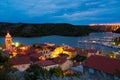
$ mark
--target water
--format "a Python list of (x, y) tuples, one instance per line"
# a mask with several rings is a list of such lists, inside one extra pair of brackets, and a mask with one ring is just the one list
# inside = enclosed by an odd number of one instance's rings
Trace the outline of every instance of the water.
[[(50, 36), (40, 37), (28, 38), (14, 37), (13, 38), (13, 42), (18, 42), (22, 43), (26, 45), (31, 45), (36, 43), (40, 43), (51, 42), (56, 44), (59, 45), (65, 44), (73, 47), (78, 47), (78, 40), (86, 40), (94, 38), (98, 38), (107, 37), (105, 36), (110, 37), (115, 36), (113, 37), (118, 36), (120, 36), (120, 34), (113, 33), (109, 32), (110, 33), (92, 33), (88, 36), (76, 37), (71, 37), (57, 36), (56, 35)], [(116, 49), (104, 46), (100, 44), (89, 44), (81, 43), (80, 42), (79, 47), (84, 49), (93, 47), (98, 50), (101, 51), (102, 50), (106, 53), (110, 52), (111, 51), (117, 51), (120, 49)], [(0, 44), (3, 44), (4, 42), (4, 38), (0, 38)]]

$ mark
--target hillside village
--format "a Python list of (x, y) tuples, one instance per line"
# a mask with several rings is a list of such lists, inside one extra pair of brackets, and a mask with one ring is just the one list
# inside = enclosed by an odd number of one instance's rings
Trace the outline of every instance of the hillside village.
[[(75, 47), (71, 47), (67, 45), (56, 45), (52, 43), (38, 43), (31, 45), (26, 45), (18, 43), (14, 43), (12, 40), (12, 36), (8, 32), (6, 36), (5, 37), (5, 44), (2, 45), (1, 52), (3, 56), (7, 56), (9, 58), (8, 61), (12, 66), (14, 68), (21, 72), (25, 72), (27, 70), (32, 66), (30, 65), (37, 65), (48, 71), (49, 71), (54, 68), (59, 68), (63, 71), (64, 75), (73, 74), (78, 73), (80, 78), (77, 79), (82, 80), (84, 79), (81, 79), (85, 76), (91, 80), (95, 80), (97, 75), (97, 80), (119, 80), (120, 78), (120, 55), (111, 53), (110, 55), (106, 55), (102, 52), (91, 48), (86, 50), (79, 48)], [(1, 68), (2, 70), (2, 67)]]

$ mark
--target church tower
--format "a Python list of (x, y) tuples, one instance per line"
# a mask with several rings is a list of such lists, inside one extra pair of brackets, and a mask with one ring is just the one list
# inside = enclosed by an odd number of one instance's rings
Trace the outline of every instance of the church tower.
[(10, 34), (9, 33), (8, 31), (7, 34), (5, 37), (5, 45), (7, 50), (11, 50), (12, 48), (12, 38)]

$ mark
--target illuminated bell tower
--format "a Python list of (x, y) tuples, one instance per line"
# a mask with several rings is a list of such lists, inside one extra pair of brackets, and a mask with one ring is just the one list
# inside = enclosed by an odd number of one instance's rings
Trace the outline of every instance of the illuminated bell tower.
[(11, 50), (12, 48), (12, 38), (10, 34), (9, 33), (8, 31), (7, 34), (5, 37), (5, 45), (7, 50)]

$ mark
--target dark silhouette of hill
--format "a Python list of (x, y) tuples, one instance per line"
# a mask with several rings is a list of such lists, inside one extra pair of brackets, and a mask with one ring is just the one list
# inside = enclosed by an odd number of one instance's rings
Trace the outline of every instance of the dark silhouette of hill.
[(90, 26), (84, 25), (79, 25), (81, 26), (77, 25), (74, 25), (63, 23), (51, 24), (53, 23), (39, 24), (33, 24), (17, 23), (5, 23), (1, 22), (0, 25), (0, 36), (5, 36), (6, 32), (9, 31), (12, 36), (19, 37), (34, 37), (43, 36), (54, 35), (69, 36), (83, 36), (87, 35), (92, 32), (96, 32), (96, 30), (93, 30), (88, 27)]

